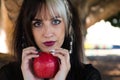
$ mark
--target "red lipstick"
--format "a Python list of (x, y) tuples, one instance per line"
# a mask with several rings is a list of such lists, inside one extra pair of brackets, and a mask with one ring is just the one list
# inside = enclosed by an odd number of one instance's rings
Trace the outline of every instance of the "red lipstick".
[(47, 41), (43, 43), (44, 45), (50, 47), (48, 46), (53, 46), (55, 43), (55, 41)]

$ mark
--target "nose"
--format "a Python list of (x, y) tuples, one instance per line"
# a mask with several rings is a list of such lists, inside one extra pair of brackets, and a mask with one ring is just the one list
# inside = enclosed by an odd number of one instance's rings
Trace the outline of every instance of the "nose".
[(44, 37), (48, 38), (53, 36), (53, 30), (51, 25), (45, 25), (44, 28), (44, 35), (43, 33)]

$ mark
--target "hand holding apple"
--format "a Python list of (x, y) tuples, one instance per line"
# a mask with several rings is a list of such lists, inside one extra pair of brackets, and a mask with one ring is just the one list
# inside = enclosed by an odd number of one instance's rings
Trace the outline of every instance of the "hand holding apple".
[(59, 69), (59, 63), (58, 58), (54, 56), (50, 53), (43, 52), (39, 52), (39, 57), (35, 58), (33, 62), (33, 70), (36, 76), (40, 78), (53, 78), (58, 71)]

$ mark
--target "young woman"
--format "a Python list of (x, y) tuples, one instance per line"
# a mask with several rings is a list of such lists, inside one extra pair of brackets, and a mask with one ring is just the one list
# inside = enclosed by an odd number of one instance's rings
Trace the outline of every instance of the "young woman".
[[(76, 9), (71, 3), (69, 0), (24, 0), (18, 17), (15, 28), (14, 32), (13, 43), (13, 48), (15, 55), (16, 53), (17, 60), (16, 62), (5, 65), (0, 71), (0, 79), (3, 80), (101, 80), (101, 77), (99, 71), (89, 64), (85, 64), (82, 62), (83, 54), (83, 42), (81, 30), (81, 22), (79, 18), (79, 15)], [(38, 57), (38, 50), (45, 52), (49, 52), (54, 49), (56, 51), (55, 52), (54, 56), (58, 57), (60, 60), (60, 68), (56, 75), (51, 79), (44, 79), (36, 77), (32, 71), (32, 59)]]

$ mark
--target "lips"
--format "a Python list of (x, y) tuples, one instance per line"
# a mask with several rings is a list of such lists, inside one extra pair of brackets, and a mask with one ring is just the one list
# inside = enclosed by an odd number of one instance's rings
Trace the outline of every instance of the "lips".
[(55, 43), (55, 41), (47, 41), (43, 43), (44, 45), (50, 47), (48, 46), (53, 46)]

